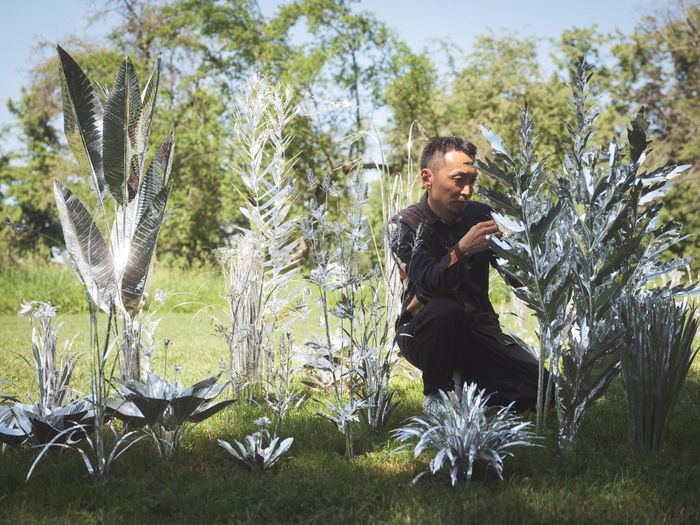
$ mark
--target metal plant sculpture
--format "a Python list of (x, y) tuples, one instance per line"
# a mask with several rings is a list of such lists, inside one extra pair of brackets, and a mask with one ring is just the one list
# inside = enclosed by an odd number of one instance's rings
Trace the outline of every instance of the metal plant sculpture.
[(319, 186), (325, 195), (325, 202), (318, 205), (314, 199), (309, 202), (310, 216), (303, 226), (305, 239), (314, 249), (316, 265), (309, 274), (309, 280), (319, 289), (319, 302), (322, 313), (321, 324), (325, 331), (325, 337), (317, 341), (308, 341), (307, 345), (318, 353), (314, 366), (328, 376), (334, 388), (334, 399), (325, 401), (326, 413), (321, 414), (334, 423), (345, 436), (346, 445), (345, 454), (348, 459), (353, 459), (353, 423), (359, 421), (359, 414), (363, 412), (363, 419), (372, 430), (382, 429), (395, 407), (388, 389), (392, 363), (395, 358), (386, 340), (388, 321), (378, 300), (379, 286), (376, 274), (366, 274), (361, 271), (360, 259), (369, 242), (367, 218), (365, 208), (367, 201), (367, 188), (356, 173), (350, 179), (347, 185), (349, 201), (347, 210), (344, 214), (347, 220), (336, 224), (330, 224), (327, 212), (330, 200), (340, 196), (340, 188), (326, 175)]
[[(503, 270), (525, 286), (515, 292), (534, 310), (540, 324), (541, 370), (545, 359), (550, 358), (550, 372), (555, 384), (561, 448), (571, 447), (587, 409), (606, 389), (619, 370), (619, 354), (623, 339), (622, 326), (619, 322), (619, 305), (626, 293), (635, 293), (651, 279), (676, 267), (678, 263), (660, 265), (657, 255), (663, 247), (674, 242), (675, 228), (656, 228), (656, 218), (660, 205), (654, 200), (686, 166), (667, 165), (650, 173), (640, 171), (647, 145), (645, 120), (643, 110), (634, 120), (628, 134), (629, 154), (624, 160), (623, 150), (614, 139), (604, 151), (588, 145), (596, 113), (586, 105), (592, 67), (581, 59), (572, 72), (574, 124), (566, 123), (571, 142), (561, 167), (551, 171), (532, 156), (532, 122), (526, 108), (521, 119), (522, 150), (513, 161), (497, 136), (487, 133), (496, 154), (493, 162), (481, 164), (481, 168), (505, 187), (509, 192), (487, 191), (485, 196), (497, 212), (493, 216), (507, 235), (503, 240), (492, 239), (491, 247), (504, 261)], [(545, 398), (540, 380), (538, 411), (538, 429), (542, 428)]]
[(112, 399), (108, 405), (113, 415), (132, 427), (139, 428), (152, 439), (161, 458), (172, 458), (178, 450), (180, 444), (191, 426), (210, 417), (233, 403), (233, 399), (217, 402), (213, 401), (229, 384), (223, 383), (217, 384), (218, 376), (213, 376), (195, 384), (186, 389), (180, 382), (170, 382), (150, 372), (145, 382), (131, 381), (120, 384), (121, 399)]
[(663, 448), (669, 427), (670, 419), (679, 396), (680, 390), (699, 348), (694, 342), (700, 322), (697, 315), (697, 309), (688, 305), (687, 300), (677, 304), (672, 295), (666, 291), (657, 291), (638, 297), (628, 296), (621, 313), (626, 329), (626, 335), (622, 350), (622, 360), (621, 367), (627, 408), (629, 444), (632, 449), (643, 451), (655, 451)]
[[(134, 67), (128, 57), (123, 61), (112, 88), (104, 93), (104, 102), (99, 98), (90, 81), (78, 65), (66, 51), (58, 47), (65, 133), (68, 142), (97, 200), (97, 212), (94, 218), (76, 195), (59, 181), (54, 181), (54, 193), (70, 263), (87, 289), (90, 298), (104, 313), (115, 305), (121, 318), (122, 378), (137, 379), (141, 376), (139, 316), (150, 267), (160, 228), (165, 218), (165, 210), (170, 193), (169, 177), (174, 141), (172, 133), (164, 140), (145, 172), (144, 167), (159, 81), (160, 57), (142, 92), (140, 90)], [(105, 221), (110, 214), (114, 219), (106, 241), (97, 225), (97, 215)], [(108, 210), (106, 200), (108, 195), (112, 195), (115, 211)]]
[[(414, 447), (414, 458), (418, 457), (426, 450), (434, 453), (428, 470), (422, 472), (412, 480), (414, 484), (428, 471), (434, 475), (443, 470), (449, 471), (452, 485), (460, 481), (471, 481), (475, 464), (482, 462), (493, 469), (502, 480), (503, 460), (512, 454), (510, 449), (519, 446), (536, 446), (537, 437), (533, 431), (531, 423), (523, 421), (511, 410), (513, 404), (496, 410), (487, 406), (489, 396), (483, 390), (479, 391), (475, 383), (464, 385), (463, 389), (447, 393), (440, 391), (440, 398), (435, 409), (410, 419), (408, 425), (392, 431), (393, 437), (403, 443), (416, 440)], [(404, 450), (406, 444), (395, 450)]]
[(511, 156), (497, 136), (482, 127), (482, 132), (492, 145), (494, 159), (479, 164), (480, 169), (494, 179), (504, 190), (483, 188), (479, 191), (494, 209), (493, 217), (508, 235), (504, 240), (492, 239), (492, 250), (510, 264), (501, 264), (499, 270), (525, 286), (513, 288), (515, 295), (534, 311), (538, 319), (540, 339), (539, 357), (538, 396), (536, 410), (536, 430), (541, 433), (546, 421), (548, 393), (551, 389), (551, 384), (544, 384), (545, 364), (562, 344), (568, 325), (565, 314), (565, 309), (571, 295), (570, 282), (571, 278), (568, 248), (559, 232), (558, 224), (561, 204), (552, 200), (544, 165), (535, 158), (533, 128), (527, 105), (521, 115), (520, 128), (520, 147), (517, 155)]
[(29, 318), (32, 331), (32, 355), (38, 391), (37, 407), (40, 411), (47, 410), (64, 405), (70, 395), (70, 382), (74, 371), (76, 356), (70, 353), (73, 340), (67, 341), (62, 356), (57, 356), (57, 336), (62, 324), (52, 326), (52, 320), (59, 309), (47, 303), (33, 301), (22, 304), (18, 315)]
[(4, 411), (4, 417), (0, 417), (0, 442), (15, 445), (28, 441), (36, 445), (46, 444), (51, 441), (59, 434), (63, 434), (65, 438), (70, 438), (63, 431), (77, 424), (91, 425), (90, 404), (86, 399), (70, 399), (72, 392), (70, 385), (75, 365), (76, 356), (70, 352), (73, 340), (66, 341), (62, 356), (57, 353), (57, 339), (61, 324), (52, 325), (52, 321), (56, 314), (58, 308), (43, 302), (22, 302), (19, 315), (29, 318), (32, 330), (32, 362), (38, 391), (35, 404), (25, 404), (16, 402)]
[[(245, 249), (245, 253), (222, 257), (230, 306), (230, 325), (224, 329), (231, 355), (230, 362), (239, 367), (230, 374), (244, 377), (243, 383), (266, 385), (264, 379), (268, 368), (279, 366), (277, 360), (266, 363), (261, 361), (268, 355), (261, 352), (261, 347), (278, 348), (280, 334), (284, 334), (284, 324), (289, 320), (295, 291), (290, 284), (301, 268), (297, 263), (300, 240), (293, 234), (298, 224), (289, 215), (295, 192), (291, 176), (293, 163), (288, 157), (287, 148), (291, 138), (287, 129), (298, 108), (293, 104), (292, 90), (275, 87), (264, 77), (251, 75), (241, 93), (237, 96), (230, 147), (233, 168), (245, 186), (248, 203), (240, 209), (249, 222), (249, 228), (244, 229), (244, 238), (232, 248), (239, 250)], [(242, 265), (232, 266), (244, 257), (250, 257)]]
[(285, 419), (290, 412), (298, 409), (307, 397), (299, 391), (299, 382), (293, 381), (294, 366), (293, 359), (293, 338), (288, 331), (280, 341), (280, 347), (276, 349), (270, 348), (269, 352), (275, 352), (276, 356), (268, 356), (268, 363), (277, 360), (278, 364), (270, 371), (265, 401), (273, 416), (273, 435), (280, 435)]
[(96, 305), (88, 299), (90, 315), (90, 378), (91, 394), (86, 404), (89, 403), (89, 419), (87, 423), (76, 415), (74, 421), (50, 440), (40, 445), (41, 450), (28, 471), (27, 479), (29, 479), (42, 458), (46, 457), (47, 451), (57, 448), (72, 450), (79, 454), (92, 481), (97, 485), (104, 484), (115, 461), (141, 439), (127, 426), (117, 429), (110, 422), (108, 403), (114, 387), (114, 376), (113, 353), (118, 350), (117, 345), (109, 339), (114, 329), (114, 306), (109, 309), (102, 338), (98, 326), (98, 314)]
[(290, 437), (280, 441), (278, 436), (271, 437), (267, 428), (271, 423), (268, 418), (260, 418), (254, 422), (258, 427), (258, 431), (250, 435), (246, 436), (243, 443), (234, 440), (235, 447), (223, 440), (218, 440), (218, 444), (229, 453), (231, 457), (236, 463), (249, 470), (258, 473), (262, 473), (273, 468), (293, 444), (294, 438)]

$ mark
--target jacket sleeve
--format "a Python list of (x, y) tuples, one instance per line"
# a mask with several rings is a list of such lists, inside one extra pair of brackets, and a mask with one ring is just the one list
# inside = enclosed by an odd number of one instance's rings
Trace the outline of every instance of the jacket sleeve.
[(402, 221), (393, 221), (395, 243), (392, 241), (392, 249), (396, 258), (400, 260), (400, 264), (407, 275), (410, 282), (414, 285), (419, 296), (428, 297), (435, 295), (447, 295), (453, 292), (461, 283), (465, 279), (467, 267), (464, 259), (455, 245), (445, 256), (439, 257), (432, 252), (422, 224), (415, 230)]

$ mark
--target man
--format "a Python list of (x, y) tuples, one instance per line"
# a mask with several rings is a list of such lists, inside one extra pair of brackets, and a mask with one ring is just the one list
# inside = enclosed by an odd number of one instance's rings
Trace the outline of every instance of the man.
[(461, 389), (461, 381), (474, 382), (492, 394), (491, 402), (499, 406), (514, 402), (517, 410), (533, 409), (536, 402), (538, 361), (502, 332), (488, 294), (489, 264), (496, 266), (495, 254), (489, 249), (488, 238), (492, 235), (500, 237), (501, 233), (490, 215), (490, 208), (485, 204), (471, 201), (477, 177), (475, 165), (476, 146), (460, 137), (437, 137), (428, 143), (421, 156), (421, 182), (425, 192), (420, 202), (401, 211), (392, 219), (389, 231), (392, 241), (392, 248), (406, 286), (401, 314), (397, 322), (397, 339), (402, 355), (422, 372), (424, 387), (424, 408), (429, 409), (436, 404), (438, 390), (452, 390), (456, 381)]

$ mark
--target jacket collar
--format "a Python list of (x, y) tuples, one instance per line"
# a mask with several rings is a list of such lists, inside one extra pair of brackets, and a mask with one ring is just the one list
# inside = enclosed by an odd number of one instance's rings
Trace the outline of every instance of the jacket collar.
[[(448, 224), (443, 221), (436, 215), (430, 207), (428, 203), (428, 194), (426, 190), (417, 205), (421, 210), (426, 218), (425, 222), (429, 225), (433, 225), (437, 223)], [(463, 218), (462, 216), (454, 222), (460, 222)]]

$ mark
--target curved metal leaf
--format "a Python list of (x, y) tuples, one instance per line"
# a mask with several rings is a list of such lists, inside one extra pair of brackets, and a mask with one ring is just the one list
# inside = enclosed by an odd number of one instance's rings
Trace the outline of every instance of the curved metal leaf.
[(134, 404), (142, 414), (147, 424), (151, 425), (156, 423), (161, 417), (167, 408), (170, 402), (168, 399), (156, 398), (151, 398), (134, 394), (130, 394), (125, 398)]
[(143, 163), (145, 159), (148, 141), (151, 129), (151, 125), (159, 83), (160, 70), (161, 66), (161, 58), (159, 55), (151, 75), (144, 88), (140, 100), (141, 104), (135, 129), (133, 146), (137, 155), (139, 156), (139, 170), (143, 170)]
[(138, 83), (133, 65), (127, 57), (121, 66), (105, 107), (103, 126), (103, 166), (105, 179), (110, 191), (119, 204), (123, 205), (125, 200), (136, 193), (139, 175), (137, 171), (138, 165), (132, 161), (133, 150), (132, 145), (141, 105)]
[(215, 403), (208, 403), (200, 407), (197, 411), (187, 418), (187, 422), (197, 423), (203, 421), (208, 418), (234, 403), (237, 400), (233, 399), (229, 399), (221, 402)]
[(94, 222), (90, 214), (79, 199), (66, 187), (55, 179), (54, 184), (54, 193), (67, 250), (73, 261), (80, 277), (96, 305), (102, 310), (107, 311), (115, 296), (116, 286), (112, 256), (98, 228)]
[(138, 221), (152, 203), (156, 196), (163, 188), (168, 180), (172, 163), (174, 147), (174, 133), (172, 129), (168, 136), (160, 146), (156, 154), (152, 160), (143, 178), (139, 192), (137, 218)]
[(103, 110), (100, 102), (89, 80), (82, 70), (69, 54), (61, 47), (57, 46), (60, 66), (59, 70), (64, 117), (64, 129), (67, 141), (73, 152), (83, 172), (87, 175), (91, 186), (96, 193), (100, 195), (104, 192), (105, 182), (102, 161), (102, 118)]
[(160, 228), (162, 224), (166, 205), (169, 197), (170, 187), (167, 187), (160, 191), (147, 211), (143, 216), (137, 226), (132, 240), (128, 258), (121, 284), (121, 297), (124, 308), (133, 312), (137, 309), (144, 290), (153, 253), (155, 249)]

